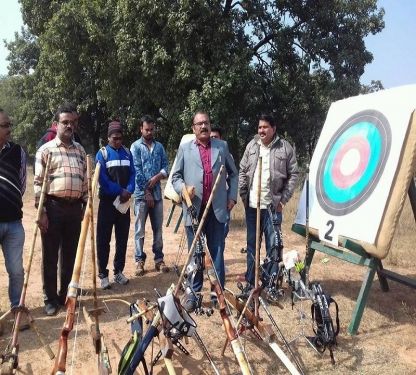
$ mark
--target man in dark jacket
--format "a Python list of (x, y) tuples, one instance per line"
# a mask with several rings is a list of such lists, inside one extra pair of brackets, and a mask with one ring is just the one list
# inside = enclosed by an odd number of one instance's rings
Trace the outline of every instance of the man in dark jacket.
[(9, 276), (9, 286), (8, 291), (11, 307), (17, 307), (19, 304), (24, 277), (23, 261), (22, 257), (25, 234), (22, 224), (22, 205), (23, 207), (22, 196), (26, 187), (26, 156), (21, 146), (10, 141), (11, 131), (12, 124), (7, 114), (0, 108), (0, 242), (4, 256), (6, 269)]
[(110, 249), (110, 243), (113, 226), (115, 227), (116, 245), (115, 255), (113, 264), (114, 268), (114, 282), (123, 285), (129, 282), (128, 278), (124, 276), (123, 272), (125, 264), (125, 260), (130, 222), (130, 207), (126, 211), (117, 209), (114, 204), (115, 200), (121, 204), (127, 205), (134, 190), (135, 186), (135, 171), (132, 156), (128, 148), (122, 145), (122, 126), (118, 121), (112, 121), (108, 127), (108, 145), (97, 152), (96, 159), (101, 165), (99, 180), (100, 186), (99, 196), (100, 200), (98, 211), (97, 226), (97, 254), (100, 280), (102, 289), (107, 289), (111, 288), (108, 276), (109, 272), (107, 268)]

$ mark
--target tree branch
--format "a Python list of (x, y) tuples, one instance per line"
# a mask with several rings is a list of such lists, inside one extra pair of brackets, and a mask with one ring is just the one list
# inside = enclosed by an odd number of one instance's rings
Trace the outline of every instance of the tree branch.
[(231, 10), (232, 9), (238, 5), (239, 5), (243, 8), (242, 2), (238, 1), (233, 4), (232, 3), (233, 0), (226, 0), (224, 7), (223, 14), (224, 16), (228, 16)]
[(273, 33), (266, 36), (253, 47), (253, 52), (255, 53), (263, 46), (269, 42), (275, 37), (279, 34)]

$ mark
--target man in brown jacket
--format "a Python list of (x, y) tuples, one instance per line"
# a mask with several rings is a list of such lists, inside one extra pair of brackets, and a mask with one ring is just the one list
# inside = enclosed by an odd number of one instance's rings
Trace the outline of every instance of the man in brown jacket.
[[(260, 115), (257, 135), (248, 144), (240, 163), (239, 180), (240, 195), (245, 206), (247, 234), (247, 270), (245, 275), (239, 275), (240, 282), (245, 279), (249, 285), (254, 285), (256, 237), (256, 213), (258, 189), (259, 157), (262, 157), (262, 165), (260, 199), (260, 218), (261, 238), (264, 232), (267, 259), (273, 259), (273, 252), (276, 247), (276, 241), (275, 230), (280, 230), (283, 209), (293, 194), (298, 176), (298, 168), (294, 149), (288, 142), (277, 135), (276, 128), (276, 123), (273, 117), (268, 115)], [(269, 262), (270, 266), (265, 271), (270, 275), (275, 271), (273, 265), (277, 267), (278, 262)]]

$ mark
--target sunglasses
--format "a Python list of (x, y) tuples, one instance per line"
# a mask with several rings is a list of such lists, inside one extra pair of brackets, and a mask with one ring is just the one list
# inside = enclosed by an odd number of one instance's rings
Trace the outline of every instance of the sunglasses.
[(110, 139), (113, 141), (118, 141), (122, 140), (122, 137), (120, 136), (118, 137), (111, 137)]

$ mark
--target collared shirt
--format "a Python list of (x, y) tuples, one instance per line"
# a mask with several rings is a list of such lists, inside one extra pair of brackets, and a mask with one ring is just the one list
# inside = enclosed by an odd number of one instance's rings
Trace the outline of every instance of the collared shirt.
[[(259, 139), (257, 143), (259, 144), (259, 158), (262, 157), (261, 189), (260, 196), (260, 208), (265, 210), (272, 201), (272, 198), (270, 188), (270, 152), (273, 142), (266, 146)], [(249, 206), (253, 208), (257, 207), (258, 182), (259, 172), (259, 164), (258, 162), (254, 174), (253, 183), (250, 190), (249, 199)]]
[(203, 168), (203, 186), (202, 205), (206, 205), (211, 194), (213, 181), (213, 177), (211, 161), (211, 141), (206, 146), (197, 140), (195, 140), (195, 143), (198, 147)]
[[(20, 147), (21, 151), (21, 160), (19, 173), (19, 177), (21, 185), (20, 189), (22, 197), (24, 193), (26, 188), (26, 182), (27, 176), (26, 171), (27, 159), (26, 154), (23, 149), (24, 148)], [(0, 153), (7, 148), (10, 148), (11, 146), (9, 142), (5, 143), (0, 151)]]
[(86, 154), (84, 149), (79, 143), (75, 142), (67, 146), (57, 137), (52, 140), (42, 145), (36, 153), (35, 164), (34, 189), (35, 193), (35, 205), (39, 201), (46, 164), (48, 154), (51, 154), (51, 158), (47, 188), (47, 194), (58, 198), (71, 199), (81, 199), (86, 203), (88, 196), (88, 183), (86, 173)]
[[(162, 173), (166, 178), (168, 175), (168, 159), (163, 145), (157, 141), (153, 141), (149, 149), (147, 145), (142, 137), (133, 143), (130, 148), (133, 159), (136, 176), (135, 177), (135, 186), (134, 197), (138, 199), (144, 199), (144, 192), (150, 179), (159, 173)], [(160, 181), (152, 188), (152, 193), (154, 200), (162, 200), (162, 194)]]

